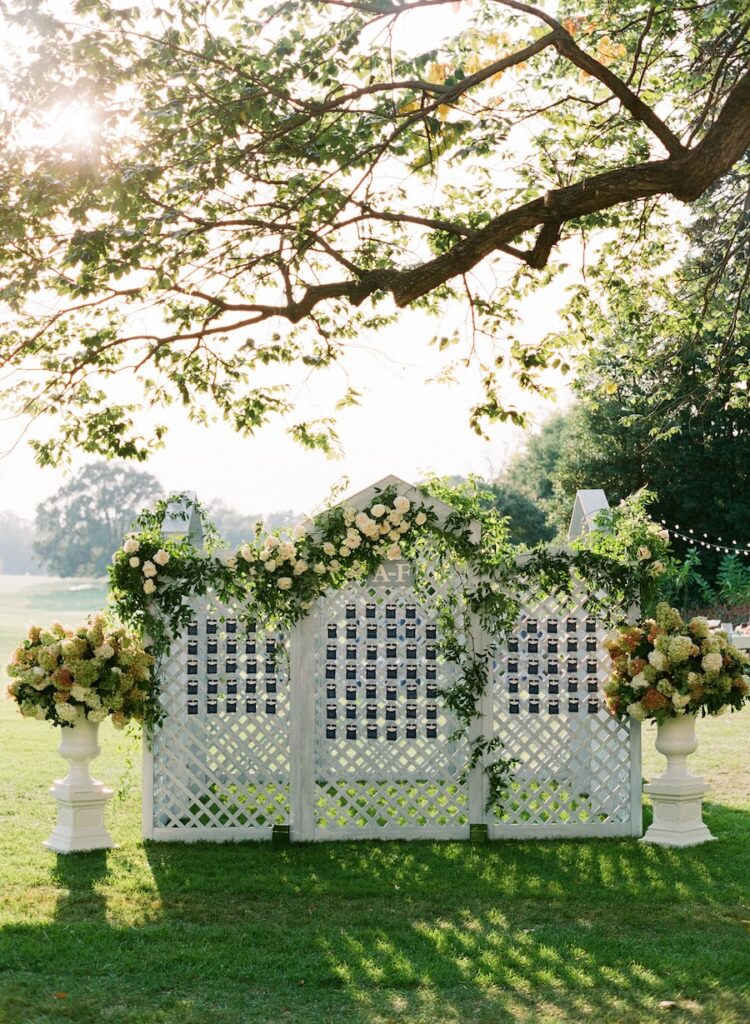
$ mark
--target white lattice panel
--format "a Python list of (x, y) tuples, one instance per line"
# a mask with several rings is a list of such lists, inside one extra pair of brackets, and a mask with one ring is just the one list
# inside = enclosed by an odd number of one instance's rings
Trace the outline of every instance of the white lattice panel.
[(607, 674), (607, 656), (602, 644), (605, 628), (582, 607), (581, 593), (573, 606), (552, 597), (523, 608), (513, 637), (493, 654), (491, 670), (495, 733), (506, 745), (502, 755), (515, 757), (519, 761), (508, 797), (492, 817), (490, 834), (510, 836), (522, 834), (640, 834), (640, 821), (635, 820), (633, 791), (640, 791), (639, 729), (617, 721), (605, 710), (601, 688)]
[(254, 626), (245, 628), (232, 608), (208, 601), (194, 603), (194, 617), (181, 637), (173, 643), (171, 653), (160, 671), (165, 721), (154, 737), (152, 826), (154, 838), (195, 838), (232, 830), (268, 838), (274, 824), (287, 823), (289, 816), (289, 699), (288, 656), (283, 635), (267, 633)]
[(440, 658), (434, 611), (418, 601), (409, 585), (365, 586), (352, 587), (329, 596), (318, 605), (315, 633), (314, 683), (315, 731), (315, 833), (318, 838), (342, 838), (375, 835), (385, 838), (421, 834), (468, 835), (468, 786), (458, 781), (466, 759), (465, 747), (450, 738), (457, 724), (442, 708), (438, 690), (455, 679), (455, 670)]

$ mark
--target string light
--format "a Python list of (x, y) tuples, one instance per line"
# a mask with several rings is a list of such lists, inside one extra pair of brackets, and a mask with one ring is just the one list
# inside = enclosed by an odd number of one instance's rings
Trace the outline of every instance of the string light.
[(702, 532), (703, 539), (699, 539), (695, 532), (692, 528), (681, 528), (679, 524), (669, 527), (666, 520), (661, 519), (662, 525), (668, 528), (671, 534), (693, 546), (729, 554), (750, 556), (750, 541), (747, 545), (739, 544), (735, 537), (730, 545), (724, 542), (722, 537), (718, 536), (715, 541), (708, 540), (708, 533)]

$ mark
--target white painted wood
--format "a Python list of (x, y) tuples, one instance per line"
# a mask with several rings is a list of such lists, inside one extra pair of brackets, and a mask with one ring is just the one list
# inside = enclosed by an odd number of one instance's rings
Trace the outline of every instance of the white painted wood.
[(609, 504), (604, 491), (600, 489), (578, 490), (576, 496), (567, 538), (571, 541), (590, 532), (595, 526), (598, 513), (609, 508)]
[(147, 840), (153, 839), (154, 828), (153, 813), (154, 756), (151, 744), (152, 740), (146, 734), (145, 729), (142, 744), (142, 839)]
[(631, 805), (630, 815), (631, 819), (631, 835), (640, 837), (643, 831), (642, 770), (642, 732), (641, 723), (634, 719), (630, 719), (630, 783)]

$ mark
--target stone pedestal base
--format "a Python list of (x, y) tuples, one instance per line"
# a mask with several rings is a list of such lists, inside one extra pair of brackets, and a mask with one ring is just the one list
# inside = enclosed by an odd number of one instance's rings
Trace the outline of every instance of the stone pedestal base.
[(92, 779), (85, 783), (68, 783), (64, 780), (56, 780), (49, 792), (56, 799), (58, 810), (57, 824), (49, 837), (43, 844), (47, 849), (59, 853), (64, 853), (112, 848), (114, 844), (104, 825), (105, 806), (113, 794), (113, 790), (105, 787), (102, 783)]
[(654, 821), (640, 841), (653, 844), (672, 847), (683, 847), (696, 845), (716, 839), (702, 821), (702, 800), (708, 791), (704, 780), (691, 774), (670, 778), (666, 774), (655, 779), (643, 788), (652, 798)]

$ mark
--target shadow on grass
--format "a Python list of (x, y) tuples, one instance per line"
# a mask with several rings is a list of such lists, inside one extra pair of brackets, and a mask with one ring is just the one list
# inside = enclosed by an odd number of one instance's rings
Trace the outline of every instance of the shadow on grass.
[[(390, 1021), (477, 1024), (597, 1021), (633, 1024), (662, 1020), (659, 1000), (677, 1001), (667, 1018), (672, 1022), (739, 1024), (750, 1020), (750, 942), (747, 935), (750, 813), (710, 804), (705, 817), (720, 842), (677, 852), (631, 841), (503, 842), (481, 847), (455, 843), (327, 843), (274, 849), (264, 844), (146, 844), (144, 862), (140, 848), (57, 859), (52, 878), (63, 891), (49, 926), (9, 926), (0, 940), (7, 984), (0, 1020), (12, 1024), (66, 1020), (89, 1024), (105, 1018), (118, 1024), (229, 1024), (292, 1020), (312, 1024), (346, 1019), (356, 1024)], [(42, 977), (45, 994), (59, 987), (71, 993), (64, 1006), (46, 1004), (26, 980)], [(135, 879), (127, 925), (113, 908), (126, 882)]]

